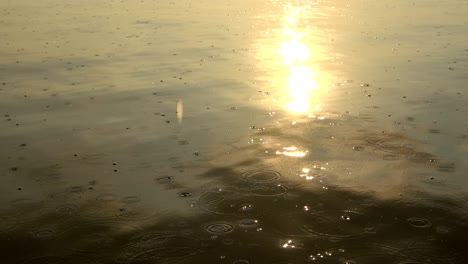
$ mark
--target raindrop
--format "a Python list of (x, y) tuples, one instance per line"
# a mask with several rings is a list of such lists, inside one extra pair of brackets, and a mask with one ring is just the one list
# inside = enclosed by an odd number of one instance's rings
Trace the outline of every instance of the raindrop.
[(251, 263), (247, 260), (235, 260), (234, 259), (233, 264), (248, 264)]
[(140, 202), (140, 198), (137, 196), (127, 196), (125, 197), (121, 200), (125, 203), (135, 203)]
[(64, 205), (60, 205), (55, 208), (58, 213), (65, 215), (73, 215), (77, 213), (78, 211), (78, 207), (75, 205), (66, 204)]
[(232, 224), (224, 222), (219, 222), (215, 223), (209, 224), (205, 226), (205, 230), (210, 233), (217, 235), (229, 234), (229, 233), (233, 232), (234, 228), (234, 227)]
[(435, 232), (439, 234), (446, 234), (450, 232), (450, 228), (449, 228), (445, 226), (438, 226), (436, 227), (435, 228)]
[(74, 193), (78, 193), (82, 191), (82, 187), (78, 186), (74, 186), (69, 189), (70, 191), (70, 192)]
[(421, 218), (410, 218), (407, 220), (410, 225), (416, 228), (428, 228), (432, 226), (432, 224), (429, 220)]
[(188, 192), (181, 192), (180, 194), (179, 192), (179, 197), (188, 197), (192, 196), (192, 193)]
[(164, 183), (168, 183), (173, 181), (174, 179), (174, 177), (172, 176), (166, 176), (164, 177), (163, 177), (155, 179), (157, 182), (162, 184)]
[(397, 160), (400, 158), (396, 155), (391, 154), (387, 154), (383, 156), (383, 159), (386, 160)]
[(259, 224), (259, 221), (255, 219), (243, 219), (238, 222), (238, 226), (245, 229), (257, 228)]
[(348, 216), (344, 215), (340, 217), (342, 218), (340, 219), (347, 221), (351, 220), (352, 219)]
[(243, 205), (241, 208), (242, 211), (250, 211), (254, 210), (254, 205), (250, 204), (246, 204), (248, 205)]
[(263, 183), (275, 181), (279, 179), (280, 179), (281, 175), (280, 173), (272, 170), (251, 170), (253, 171), (248, 171), (241, 174), (240, 177), (241, 180), (250, 182), (259, 183)]
[(125, 220), (140, 220), (147, 219), (153, 217), (157, 215), (157, 212), (154, 210), (138, 207), (128, 207), (124, 208), (120, 208), (116, 215), (118, 217)]
[(113, 194), (104, 194), (100, 195), (100, 196), (96, 198), (96, 200), (104, 202), (110, 202), (115, 201), (117, 200), (117, 196)]
[(41, 231), (34, 232), (33, 236), (36, 238), (41, 239), (48, 239), (54, 236), (55, 234), (56, 233), (50, 230), (39, 230)]

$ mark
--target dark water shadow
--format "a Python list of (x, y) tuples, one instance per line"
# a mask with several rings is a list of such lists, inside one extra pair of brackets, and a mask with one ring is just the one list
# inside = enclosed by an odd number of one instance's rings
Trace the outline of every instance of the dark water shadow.
[(29, 202), (16, 205), (9, 210), (2, 211), (0, 228), (2, 256), (6, 263), (304, 263), (311, 261), (319, 263), (417, 263), (465, 263), (468, 259), (467, 251), (468, 211), (467, 197), (441, 197), (421, 192), (393, 199), (381, 199), (370, 194), (355, 192), (337, 187), (322, 188), (289, 186), (283, 175), (276, 171), (260, 170), (240, 172), (234, 167), (212, 169), (196, 177), (213, 179), (212, 185), (201, 188), (190, 197), (192, 214), (185, 216), (162, 211), (152, 212), (143, 207), (138, 212), (138, 199), (130, 197), (103, 196), (99, 198), (86, 200), (76, 204), (61, 204), (53, 207), (50, 203)]

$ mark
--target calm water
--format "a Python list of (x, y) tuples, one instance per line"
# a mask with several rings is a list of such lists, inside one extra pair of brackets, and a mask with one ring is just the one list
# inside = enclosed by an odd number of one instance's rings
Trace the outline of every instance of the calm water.
[(377, 263), (413, 264), (426, 263), (468, 263), (468, 3), (464, 0), (424, 0), (406, 1), (340, 0), (318, 1), (246, 0), (118, 1), (0, 0), (0, 263), (76, 263), (82, 264), (115, 263), (122, 264), (145, 263), (335, 263), (346, 264)]

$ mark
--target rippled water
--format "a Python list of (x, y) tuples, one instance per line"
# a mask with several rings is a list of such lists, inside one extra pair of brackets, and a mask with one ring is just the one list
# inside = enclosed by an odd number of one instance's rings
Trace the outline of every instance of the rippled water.
[(375, 1), (365, 0), (312, 1), (252, 0), (114, 1), (0, 0), (0, 241), (1, 263), (332, 263), (441, 263), (468, 263), (468, 163), (468, 36), (468, 3), (460, 0)]

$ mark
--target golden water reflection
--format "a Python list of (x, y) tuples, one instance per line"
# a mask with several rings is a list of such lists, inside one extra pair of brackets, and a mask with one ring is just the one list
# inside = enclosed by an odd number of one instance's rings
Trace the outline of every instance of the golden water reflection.
[(294, 146), (290, 146), (292, 147), (285, 147), (280, 151), (281, 150), (276, 151), (276, 154), (279, 155), (284, 155), (290, 157), (303, 157), (307, 155), (308, 151), (304, 150), (301, 150)]
[(310, 59), (313, 55), (311, 51), (307, 46), (302, 39), (305, 34), (298, 29), (298, 23), (301, 18), (301, 14), (305, 11), (306, 7), (294, 7), (288, 6), (284, 19), (286, 22), (282, 37), (287, 39), (279, 43), (278, 53), (281, 57), (282, 63), (287, 69), (288, 74), (286, 83), (288, 92), (287, 101), (285, 105), (286, 108), (293, 112), (302, 113), (308, 113), (311, 109), (311, 96), (313, 96), (313, 91), (317, 89), (318, 85), (316, 81), (316, 73), (311, 66)]

